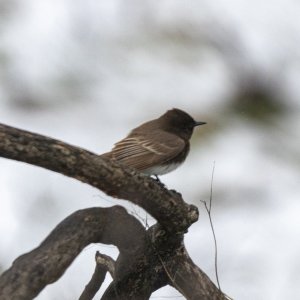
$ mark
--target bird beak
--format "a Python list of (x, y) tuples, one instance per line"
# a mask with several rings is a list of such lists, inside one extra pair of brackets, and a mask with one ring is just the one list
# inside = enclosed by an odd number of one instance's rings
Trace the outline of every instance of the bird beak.
[(194, 128), (195, 127), (201, 125), (208, 124), (205, 122), (195, 122)]

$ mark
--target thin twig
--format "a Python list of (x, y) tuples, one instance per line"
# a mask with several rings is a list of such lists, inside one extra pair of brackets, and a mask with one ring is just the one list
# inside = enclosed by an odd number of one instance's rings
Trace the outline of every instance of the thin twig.
[(212, 204), (213, 196), (212, 198), (213, 192), (213, 183), (215, 167), (215, 162), (214, 160), (213, 166), (211, 180), (210, 190), (210, 194), (209, 205), (207, 205), (207, 202), (203, 200), (200, 200), (204, 205), (209, 217), (210, 225), (213, 235), (215, 251), (214, 261), (215, 265), (215, 271), (217, 283), (219, 290), (222, 291), (220, 286), (218, 272), (218, 254), (217, 241), (215, 232), (212, 220), (211, 212), (212, 208)]
[(214, 172), (215, 170), (215, 160), (213, 163), (213, 166), (211, 178), (210, 192), (210, 196), (209, 209), (209, 214), (211, 211), (212, 201), (213, 189)]

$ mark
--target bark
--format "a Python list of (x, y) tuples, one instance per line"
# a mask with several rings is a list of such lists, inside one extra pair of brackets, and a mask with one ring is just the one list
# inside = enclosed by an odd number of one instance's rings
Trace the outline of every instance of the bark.
[(106, 255), (102, 254), (97, 251), (95, 256), (96, 264), (95, 270), (93, 275), (91, 279), (87, 285), (86, 286), (79, 299), (80, 300), (92, 300), (100, 288), (105, 278), (107, 271), (111, 274), (112, 278), (114, 278), (115, 268), (115, 261), (110, 257)]
[(208, 276), (197, 266), (193, 262), (189, 256), (185, 247), (183, 245), (182, 248), (177, 249), (177, 253), (175, 253), (173, 259), (168, 260), (168, 265), (166, 266), (169, 276), (169, 284), (173, 286), (187, 298), (185, 299), (195, 300), (199, 299), (204, 300), (208, 300), (229, 299), (218, 289), (212, 283)]
[(103, 191), (108, 195), (116, 198), (129, 200), (143, 208), (148, 212), (166, 228), (170, 231), (184, 231), (193, 223), (197, 221), (198, 217), (198, 210), (195, 206), (186, 204), (180, 195), (174, 191), (170, 191), (160, 185), (153, 179), (137, 173), (133, 170), (125, 169), (116, 162), (106, 161), (97, 155), (86, 150), (62, 142), (48, 137), (0, 124), (0, 156), (11, 159), (21, 161), (48, 169), (76, 179), (95, 187)]
[(12, 266), (0, 276), (0, 299), (6, 300), (33, 299), (48, 284), (58, 280), (83, 248), (91, 243), (99, 243), (112, 244), (118, 247), (120, 253), (115, 263), (98, 255), (99, 260), (94, 275), (81, 296), (81, 300), (91, 299), (100, 287), (108, 269), (113, 273), (113, 281), (103, 295), (102, 300), (128, 300), (133, 299), (138, 300), (149, 299), (153, 291), (168, 284), (172, 285), (188, 299), (228, 299), (214, 284), (190, 259), (183, 243), (183, 237), (189, 226), (198, 219), (198, 211), (195, 206), (186, 204), (179, 193), (168, 190), (154, 180), (113, 162), (104, 160), (97, 155), (88, 151), (54, 139), (0, 124), (0, 156), (28, 163), (54, 171), (84, 182), (116, 198), (128, 200), (142, 207), (156, 219), (158, 223), (147, 230), (142, 226), (140, 222), (119, 206), (108, 208), (92, 208), (76, 212), (61, 222), (37, 248), (15, 260)]
[(145, 229), (133, 216), (129, 215), (123, 207), (116, 206), (111, 208), (91, 208), (78, 211), (74, 213), (59, 224), (41, 244), (40, 246), (30, 252), (23, 255), (14, 261), (12, 267), (3, 273), (0, 278), (0, 299), (32, 299), (48, 284), (52, 283), (62, 276), (64, 272), (83, 249), (88, 245), (92, 243), (97, 243), (112, 244), (117, 246), (125, 259), (131, 259), (136, 250), (145, 245), (144, 239), (146, 238)]

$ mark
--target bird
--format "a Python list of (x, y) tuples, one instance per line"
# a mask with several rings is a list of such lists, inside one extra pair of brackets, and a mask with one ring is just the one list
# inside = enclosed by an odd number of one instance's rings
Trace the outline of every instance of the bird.
[(132, 130), (126, 137), (115, 144), (111, 151), (100, 155), (103, 158), (119, 162), (121, 165), (130, 167), (145, 175), (151, 176), (155, 176), (156, 180), (160, 182), (158, 176), (166, 174), (176, 169), (185, 161), (190, 149), (190, 140), (195, 127), (206, 124), (206, 122), (196, 121), (187, 113), (182, 110), (177, 108), (173, 108), (157, 118), (144, 123)]

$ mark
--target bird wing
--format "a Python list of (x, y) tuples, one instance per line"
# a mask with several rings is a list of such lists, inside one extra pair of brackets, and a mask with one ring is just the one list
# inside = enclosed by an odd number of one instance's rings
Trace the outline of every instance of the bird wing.
[(161, 133), (160, 131), (159, 136), (154, 133), (142, 136), (138, 135), (130, 135), (124, 139), (115, 144), (115, 145), (111, 152), (112, 154), (112, 158), (119, 161), (125, 165), (129, 166), (138, 170), (146, 170), (146, 169), (157, 165), (161, 165), (165, 163), (169, 160), (177, 156), (185, 147), (185, 142), (180, 138), (172, 134), (165, 132)]

